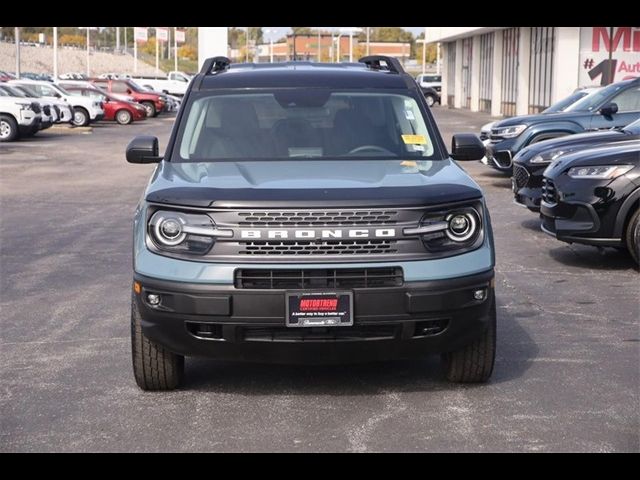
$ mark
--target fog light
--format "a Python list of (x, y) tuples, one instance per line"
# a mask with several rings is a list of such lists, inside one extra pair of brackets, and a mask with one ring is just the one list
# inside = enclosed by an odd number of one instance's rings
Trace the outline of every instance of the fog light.
[(156, 294), (148, 294), (147, 296), (147, 300), (150, 305), (155, 306), (159, 305), (160, 303), (161, 298), (160, 295)]
[(473, 296), (475, 300), (484, 300), (485, 298), (485, 290), (483, 289), (478, 289), (480, 290), (476, 290), (473, 292)]

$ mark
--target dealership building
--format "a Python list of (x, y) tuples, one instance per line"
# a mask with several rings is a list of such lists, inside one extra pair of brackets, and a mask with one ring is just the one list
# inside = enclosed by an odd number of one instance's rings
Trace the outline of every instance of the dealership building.
[(495, 116), (508, 116), (536, 113), (581, 87), (606, 85), (612, 82), (640, 76), (640, 27), (444, 27), (427, 29), (427, 42), (440, 42), (442, 58), (442, 105), (485, 112)]

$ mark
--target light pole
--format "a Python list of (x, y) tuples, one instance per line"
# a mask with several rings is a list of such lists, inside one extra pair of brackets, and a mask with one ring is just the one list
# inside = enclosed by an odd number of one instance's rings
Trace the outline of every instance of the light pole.
[(178, 72), (178, 57), (177, 38), (177, 27), (174, 27), (174, 70)]
[(20, 65), (20, 27), (15, 27), (14, 33), (16, 48), (16, 78), (21, 78)]
[(80, 27), (80, 29), (86, 29), (87, 33), (86, 34), (86, 61), (87, 77), (90, 77), (90, 31), (92, 30), (96, 30), (99, 28), (95, 27)]
[[(270, 36), (270, 63), (274, 63), (273, 43), (273, 36)], [(264, 33), (269, 34), (276, 34), (278, 31), (278, 29), (266, 29), (265, 28)]]
[(251, 27), (246, 27), (246, 43), (245, 48), (246, 52), (245, 57), (246, 63), (249, 63), (249, 28)]
[(57, 50), (58, 44), (58, 32), (57, 27), (53, 27), (53, 72), (54, 80), (58, 80), (58, 54)]
[(426, 71), (426, 39), (418, 39), (417, 38), (416, 43), (421, 43), (423, 44), (422, 55), (422, 74), (424, 75)]
[(369, 56), (370, 54), (370, 27), (366, 27), (366, 55)]
[(90, 27), (85, 27), (87, 28), (86, 39), (87, 55), (86, 59), (87, 77), (91, 78), (90, 77)]
[(349, 34), (349, 61), (353, 63), (353, 34), (356, 33), (362, 32), (362, 28), (351, 27), (349, 28), (341, 28), (340, 31)]

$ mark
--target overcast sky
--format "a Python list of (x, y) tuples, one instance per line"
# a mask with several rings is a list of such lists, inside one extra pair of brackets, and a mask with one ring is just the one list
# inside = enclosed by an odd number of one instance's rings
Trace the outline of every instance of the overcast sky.
[[(291, 31), (289, 27), (262, 27), (264, 34), (264, 38), (268, 41), (272, 39), (275, 41)], [(424, 31), (424, 27), (401, 27), (406, 30), (410, 31), (416, 36)], [(339, 27), (320, 27), (322, 30), (337, 31)], [(277, 30), (274, 34), (271, 30)], [(310, 27), (315, 29), (317, 27)]]

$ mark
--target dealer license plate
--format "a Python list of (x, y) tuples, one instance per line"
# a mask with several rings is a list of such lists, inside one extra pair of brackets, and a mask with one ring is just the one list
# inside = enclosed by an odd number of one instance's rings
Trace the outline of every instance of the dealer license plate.
[(353, 325), (353, 296), (352, 292), (291, 292), (286, 294), (286, 325), (289, 327), (316, 327), (339, 326), (349, 326)]

